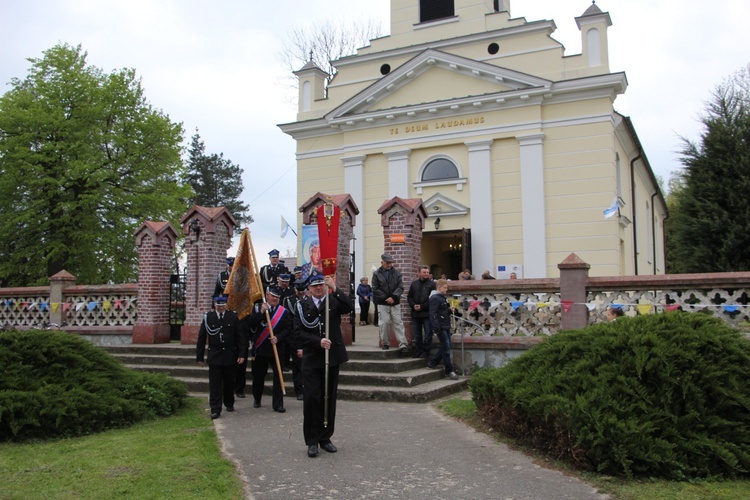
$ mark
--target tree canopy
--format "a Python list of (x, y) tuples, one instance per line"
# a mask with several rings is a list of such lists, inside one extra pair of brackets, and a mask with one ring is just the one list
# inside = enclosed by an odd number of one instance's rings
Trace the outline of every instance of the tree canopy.
[(209, 207), (224, 207), (230, 212), (237, 222), (236, 233), (241, 233), (242, 229), (254, 221), (249, 212), (249, 207), (239, 199), (243, 191), (242, 176), (243, 170), (228, 159), (224, 158), (223, 153), (206, 155), (205, 145), (197, 130), (192, 139), (187, 163), (188, 178), (195, 194), (193, 200), (194, 204)]
[(31, 68), (23, 80), (14, 77), (9, 91), (0, 98), (0, 255), (0, 279), (4, 286), (25, 286), (45, 283), (47, 278), (64, 269), (86, 283), (126, 282), (137, 277), (137, 254), (133, 231), (145, 220), (168, 220), (177, 226), (191, 195), (181, 159), (182, 126), (148, 103), (140, 80), (133, 69), (116, 70), (108, 74), (86, 62), (87, 54), (78, 46), (59, 44), (43, 53), (43, 58), (30, 58)]
[(680, 187), (675, 191), (670, 210), (672, 215), (667, 222), (671, 273), (750, 271), (750, 205), (747, 194), (750, 190), (750, 65), (735, 74), (715, 89), (702, 118), (704, 130), (698, 143), (685, 139), (682, 151), (682, 162), (685, 168), (681, 175)]

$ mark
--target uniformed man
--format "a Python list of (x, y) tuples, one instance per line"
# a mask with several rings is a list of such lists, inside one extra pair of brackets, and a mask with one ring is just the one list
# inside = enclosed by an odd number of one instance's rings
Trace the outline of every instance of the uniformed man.
[(213, 296), (224, 295), (224, 291), (228, 282), (235, 259), (236, 258), (231, 257), (227, 257), (225, 265), (225, 270), (219, 273), (217, 277), (215, 288)]
[[(252, 333), (252, 349), (254, 356), (252, 364), (252, 384), (255, 409), (260, 407), (264, 388), (265, 379), (270, 363), (273, 373), (272, 407), (274, 411), (282, 413), (286, 411), (284, 407), (282, 386), (273, 351), (273, 344), (277, 346), (293, 335), (293, 323), (292, 314), (280, 304), (281, 288), (276, 285), (270, 285), (266, 294), (266, 301), (259, 301), (255, 303), (252, 313), (247, 317), (248, 325)], [(269, 318), (274, 337), (270, 336), (271, 330), (268, 323)]]
[(289, 273), (289, 270), (279, 262), (279, 252), (276, 248), (268, 252), (270, 263), (261, 267), (260, 272), (262, 284), (264, 291), (265, 292), (270, 284), (278, 284), (278, 276), (283, 273)]
[(222, 410), (222, 401), (228, 412), (234, 411), (234, 387), (237, 365), (243, 363), (247, 357), (248, 349), (248, 342), (240, 325), (240, 321), (236, 312), (226, 310), (227, 297), (219, 295), (214, 297), (214, 310), (205, 313), (199, 332), (196, 350), (196, 357), (198, 365), (203, 367), (206, 344), (208, 344), (209, 390), (209, 402), (212, 420), (219, 418)]
[(297, 283), (301, 283), (304, 282), (303, 275), (303, 267), (298, 265), (293, 268), (292, 277), (290, 284), (291, 287), (294, 287)]
[[(337, 288), (332, 276), (324, 277), (319, 274), (312, 274), (308, 282), (311, 295), (299, 301), (294, 321), (294, 333), (303, 349), (302, 368), (302, 382), (304, 386), (303, 421), (303, 431), (309, 457), (317, 457), (319, 446), (329, 453), (338, 451), (331, 441), (335, 428), (337, 391), (340, 365), (348, 361), (348, 357), (341, 330), (341, 315), (351, 313), (354, 308), (349, 296)], [(328, 398), (327, 425), (324, 425), (325, 383), (325, 372), (328, 371)], [(329, 308), (329, 338), (326, 338), (326, 308)], [(325, 351), (329, 351), (328, 370), (326, 371)]]

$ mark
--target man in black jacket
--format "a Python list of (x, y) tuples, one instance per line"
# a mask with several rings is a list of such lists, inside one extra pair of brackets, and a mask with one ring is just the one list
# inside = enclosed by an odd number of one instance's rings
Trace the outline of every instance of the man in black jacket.
[(214, 301), (215, 309), (206, 313), (200, 327), (196, 349), (196, 357), (198, 365), (203, 367), (205, 350), (208, 342), (209, 388), (209, 401), (212, 419), (218, 419), (222, 410), (222, 400), (228, 412), (234, 411), (234, 387), (237, 365), (243, 363), (247, 357), (248, 344), (236, 312), (226, 310), (227, 297), (223, 296), (215, 296)]
[(393, 323), (393, 329), (401, 351), (406, 351), (408, 347), (401, 311), (400, 303), (403, 292), (403, 281), (401, 272), (393, 267), (394, 258), (389, 254), (382, 254), (381, 259), (381, 266), (373, 273), (372, 282), (373, 297), (378, 315), (380, 337), (383, 351), (389, 349), (390, 343), (390, 327)]
[(417, 279), (411, 282), (407, 298), (411, 311), (411, 315), (412, 333), (414, 341), (414, 346), (412, 357), (417, 358), (428, 358), (432, 345), (432, 330), (430, 324), (429, 300), (431, 292), (436, 289), (435, 282), (431, 279), (428, 265), (422, 265), (419, 270), (419, 274)]
[[(310, 296), (302, 299), (297, 303), (297, 313), (294, 319), (294, 329), (297, 340), (303, 349), (302, 366), (302, 377), (304, 389), (303, 419), (303, 433), (309, 457), (317, 457), (319, 446), (331, 454), (338, 450), (330, 441), (335, 429), (337, 391), (340, 365), (349, 360), (341, 330), (341, 315), (352, 312), (354, 308), (348, 295), (338, 290), (332, 277), (313, 273), (308, 280)], [(328, 422), (324, 426), (325, 376), (325, 353), (327, 349), (329, 353), (328, 374)], [(329, 315), (328, 338), (326, 338), (326, 307)]]
[[(247, 318), (248, 325), (252, 332), (252, 351), (255, 357), (252, 363), (252, 386), (255, 408), (260, 407), (264, 388), (265, 379), (270, 365), (273, 373), (272, 407), (274, 411), (284, 413), (283, 389), (273, 350), (273, 345), (280, 346), (292, 335), (293, 320), (292, 313), (279, 304), (282, 293), (281, 288), (276, 285), (270, 285), (266, 293), (266, 301), (259, 301), (254, 304), (253, 311)], [(274, 337), (270, 336), (271, 330), (268, 325), (269, 318)]]

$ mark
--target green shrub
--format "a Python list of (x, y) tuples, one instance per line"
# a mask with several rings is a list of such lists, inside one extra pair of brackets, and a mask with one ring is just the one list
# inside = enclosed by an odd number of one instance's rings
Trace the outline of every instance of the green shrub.
[(76, 335), (57, 331), (31, 331), (0, 332), (0, 441), (77, 436), (128, 425), (150, 417), (170, 415), (182, 405), (188, 393), (185, 384), (167, 376), (130, 370), (109, 354)]
[(750, 343), (719, 319), (687, 313), (671, 313), (619, 319), (611, 323), (594, 325), (583, 330), (562, 332), (548, 339), (502, 368), (478, 371), (469, 383), (480, 414), (494, 428), (541, 450), (563, 457), (580, 466), (613, 475), (662, 477), (670, 479), (747, 477), (750, 469)]

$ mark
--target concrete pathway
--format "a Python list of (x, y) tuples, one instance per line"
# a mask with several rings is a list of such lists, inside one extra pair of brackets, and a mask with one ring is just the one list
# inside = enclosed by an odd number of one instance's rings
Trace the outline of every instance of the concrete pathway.
[(246, 497), (254, 499), (389, 499), (400, 498), (413, 500), (458, 499), (598, 499), (607, 497), (598, 494), (592, 486), (556, 471), (536, 466), (530, 458), (461, 423), (443, 416), (430, 404), (339, 401), (336, 432), (332, 439), (339, 452), (330, 455), (321, 449), (318, 458), (308, 458), (302, 434), (302, 402), (293, 398), (285, 398), (286, 414), (272, 412), (269, 397), (264, 397), (262, 408), (252, 408), (252, 397), (237, 401), (234, 413), (223, 412), (221, 418), (214, 421), (225, 453), (236, 462), (246, 484)]

